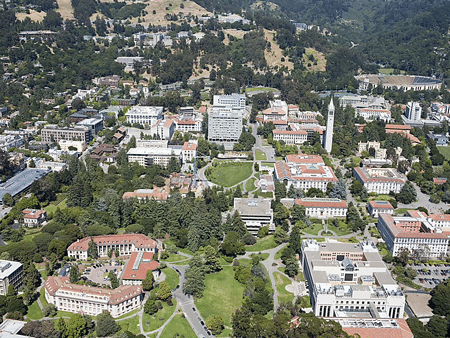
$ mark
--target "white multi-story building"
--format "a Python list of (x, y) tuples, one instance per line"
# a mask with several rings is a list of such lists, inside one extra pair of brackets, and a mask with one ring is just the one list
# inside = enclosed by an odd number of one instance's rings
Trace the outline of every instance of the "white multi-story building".
[(76, 126), (72, 128), (64, 127), (60, 127), (57, 125), (46, 125), (41, 131), (41, 137), (43, 143), (51, 143), (58, 142), (62, 140), (74, 140), (84, 142), (85, 144), (89, 143), (93, 139), (93, 135), (91, 131), (88, 127), (84, 126)]
[(407, 181), (406, 177), (395, 169), (391, 168), (362, 168), (358, 167), (354, 169), (353, 176), (362, 183), (369, 193), (373, 192), (377, 194), (388, 194), (392, 191), (396, 193), (399, 193), (401, 189)]
[(213, 108), (209, 115), (208, 124), (208, 141), (223, 144), (228, 144), (232, 145), (238, 141), (241, 134), (243, 125), (242, 122), (242, 115), (238, 112), (234, 111), (230, 108), (221, 108), (213, 107)]
[(183, 164), (186, 163), (193, 162), (197, 155), (197, 140), (194, 140), (189, 142), (185, 142), (182, 149), (182, 160)]
[(275, 100), (273, 101), (269, 101), (269, 108), (265, 109), (262, 113), (264, 122), (272, 122), (275, 124), (283, 124), (283, 122), (287, 122), (288, 118), (288, 113), (289, 109), (287, 104), (285, 101), (279, 100)]
[(418, 258), (428, 258), (430, 257), (441, 258), (447, 255), (449, 239), (446, 235), (442, 233), (442, 229), (433, 226), (427, 219), (426, 214), (420, 212), (415, 210), (407, 211), (407, 217), (393, 217), (392, 215), (383, 213), (378, 215), (378, 220), (377, 227), (382, 237), (393, 256), (397, 256), (403, 249), (408, 249), (410, 253)]
[(283, 141), (287, 144), (289, 145), (302, 144), (308, 141), (308, 133), (304, 130), (279, 130), (275, 129), (274, 131), (273, 129), (273, 140), (278, 141)]
[(246, 98), (245, 94), (241, 94), (233, 93), (235, 94), (227, 95), (214, 95), (213, 98), (213, 105), (216, 106), (229, 106), (234, 108), (235, 109), (245, 109), (246, 99)]
[(21, 147), (24, 143), (24, 139), (16, 135), (0, 135), (0, 149), (6, 152), (11, 148), (17, 148)]
[(330, 167), (313, 163), (308, 160), (304, 162), (300, 160), (296, 162), (288, 162), (282, 161), (276, 163), (274, 173), (275, 179), (285, 184), (288, 188), (294, 184), (294, 188), (306, 191), (312, 188), (316, 188), (326, 192), (328, 183), (333, 183), (337, 181), (337, 179)]
[(450, 229), (450, 215), (448, 214), (430, 214), (427, 218), (427, 219), (433, 227), (440, 228), (445, 228), (448, 232)]
[(247, 229), (251, 234), (256, 235), (261, 227), (269, 226), (269, 231), (273, 232), (275, 229), (273, 222), (273, 211), (271, 208), (271, 199), (267, 199), (259, 198), (255, 199), (247, 198), (234, 198), (234, 211), (237, 211), (240, 215), (245, 224)]
[(156, 125), (157, 121), (163, 119), (163, 107), (151, 106), (134, 106), (125, 114), (126, 118), (126, 122), (132, 124), (150, 125), (151, 126)]
[(29, 227), (34, 227), (42, 224), (46, 219), (47, 215), (45, 210), (29, 209), (25, 209), (23, 210), (24, 216), (23, 215), (24, 223), (24, 224)]
[(366, 121), (379, 120), (377, 119), (382, 120), (386, 122), (390, 122), (391, 118), (391, 113), (389, 110), (381, 109), (365, 108), (363, 109), (359, 109), (356, 113), (357, 116), (363, 117)]
[(419, 122), (421, 119), (422, 108), (418, 102), (408, 102), (405, 113), (406, 120), (407, 119), (413, 122)]
[(321, 317), (346, 318), (350, 317), (375, 318), (403, 318), (405, 303), (405, 297), (400, 288), (393, 279), (382, 259), (376, 247), (372, 242), (366, 241), (357, 244), (333, 242), (318, 243), (314, 240), (309, 239), (302, 242), (301, 261), (305, 278), (308, 284), (312, 308), (315, 315)]
[(175, 131), (175, 124), (173, 120), (171, 119), (166, 119), (164, 120), (158, 120), (156, 124), (154, 124), (151, 128), (151, 133), (155, 135), (158, 135), (161, 139), (170, 140), (172, 137)]
[(340, 105), (345, 108), (348, 105), (356, 109), (362, 109), (366, 108), (377, 109), (389, 109), (390, 105), (384, 98), (380, 96), (374, 97), (375, 96), (357, 95), (348, 95), (346, 96), (342, 96), (339, 100)]
[(128, 162), (132, 163), (135, 162), (142, 166), (149, 166), (154, 164), (158, 164), (163, 166), (167, 166), (171, 158), (174, 157), (181, 160), (182, 149), (149, 147), (141, 148), (130, 148), (127, 154), (128, 158)]
[(121, 285), (115, 289), (109, 289), (75, 284), (71, 284), (68, 277), (61, 277), (49, 276), (44, 284), (45, 292), (45, 297), (49, 304), (54, 304), (57, 310), (96, 316), (100, 314), (104, 311), (109, 311), (112, 317), (117, 317), (139, 308), (142, 303), (142, 287), (133, 285)]
[[(142, 234), (127, 234), (125, 235), (112, 235), (94, 236), (93, 239), (97, 249), (99, 257), (108, 257), (108, 252), (118, 250), (120, 256), (129, 255), (134, 252), (149, 252), (158, 253), (158, 247), (156, 241)], [(72, 257), (78, 260), (87, 260), (88, 256), (89, 244), (91, 240), (91, 237), (87, 237), (78, 240), (70, 245), (67, 250), (69, 259)]]
[(19, 262), (12, 261), (0, 260), (0, 295), (6, 295), (8, 290), (9, 285), (12, 285), (16, 291), (22, 286), (22, 281), (23, 265)]
[(306, 215), (310, 217), (317, 218), (325, 218), (346, 217), (348, 209), (347, 203), (343, 200), (335, 198), (303, 198), (295, 200), (295, 204), (301, 206), (306, 206)]
[(383, 213), (390, 214), (394, 214), (394, 209), (390, 202), (381, 200), (373, 200), (369, 202), (367, 206), (369, 214), (373, 217), (377, 218), (379, 214)]

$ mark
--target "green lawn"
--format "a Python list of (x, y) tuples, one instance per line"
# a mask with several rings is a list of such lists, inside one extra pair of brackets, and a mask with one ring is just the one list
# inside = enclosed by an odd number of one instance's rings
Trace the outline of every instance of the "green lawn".
[(65, 198), (62, 202), (57, 205), (55, 205), (51, 204), (44, 208), (47, 212), (48, 213), (52, 213), (56, 211), (58, 207), (61, 209), (63, 209), (67, 207), (66, 200)]
[[(251, 176), (252, 172), (253, 162), (224, 162), (212, 167), (211, 172), (207, 175), (209, 180), (214, 183), (226, 187), (230, 187), (235, 185)], [(209, 167), (206, 171), (208, 172)]]
[(277, 246), (272, 235), (270, 235), (260, 239), (258, 239), (256, 244), (255, 244), (251, 246), (246, 246), (246, 251), (251, 252), (257, 252), (273, 248)]
[(266, 156), (265, 152), (258, 150), (256, 150), (255, 153), (255, 160), (260, 161), (265, 161), (267, 160), (267, 156)]
[(301, 230), (305, 233), (314, 235), (318, 235), (318, 232), (323, 229), (323, 227), (321, 223), (313, 223), (311, 227), (307, 227)]
[(450, 146), (439, 146), (437, 147), (440, 153), (448, 160), (450, 160)]
[(283, 275), (279, 273), (275, 272), (274, 274), (274, 278), (276, 283), (278, 298), (279, 303), (293, 302), (294, 298), (294, 294), (289, 292), (285, 289), (286, 285), (288, 285), (292, 283), (290, 279)]
[(373, 200), (388, 201), (392, 199), (396, 199), (392, 196), (384, 194), (379, 194), (381, 195), (371, 196), (370, 195), (369, 200)]
[(247, 192), (250, 192), (256, 190), (255, 181), (257, 180), (254, 178), (250, 178), (246, 183), (245, 188)]
[(360, 166), (361, 158), (359, 157), (353, 157), (352, 160), (352, 162), (355, 167), (359, 167)]
[(167, 259), (162, 260), (162, 261), (172, 263), (172, 262), (176, 262), (188, 259), (187, 257), (182, 255), (170, 253), (169, 258)]
[(35, 301), (29, 306), (28, 307), (28, 311), (26, 317), (31, 320), (38, 320), (43, 318), (44, 316), (38, 305), (37, 301)]
[(284, 249), (280, 249), (275, 255), (274, 259), (277, 260), (281, 259), (282, 251)]
[(140, 308), (136, 309), (132, 311), (122, 315), (114, 319), (117, 320), (121, 319), (126, 318), (134, 314), (137, 314), (140, 310)]
[(196, 305), (203, 318), (206, 319), (210, 316), (215, 315), (221, 315), (226, 326), (231, 326), (231, 316), (237, 308), (241, 306), (243, 301), (243, 297), (244, 285), (240, 284), (234, 277), (234, 272), (233, 267), (229, 267), (225, 266), (221, 272), (208, 274), (205, 277), (205, 286), (206, 286), (203, 297), (195, 301)]
[(279, 90), (275, 88), (265, 87), (254, 87), (250, 88), (246, 88), (246, 93), (257, 91), (277, 91)]
[(40, 292), (40, 296), (39, 296), (42, 306), (44, 307), (48, 306), (48, 303), (45, 297), (45, 290), (43, 287)]
[(145, 313), (143, 315), (142, 325), (145, 332), (150, 332), (155, 330), (162, 326), (170, 317), (173, 313), (175, 311), (176, 305), (176, 301), (174, 300), (173, 306), (168, 306), (167, 303), (163, 302), (163, 309), (159, 310), (154, 316), (149, 315)]
[(183, 318), (181, 314), (177, 314), (169, 323), (164, 329), (160, 337), (163, 338), (174, 338), (178, 333), (178, 337), (183, 336), (186, 338), (196, 338), (196, 334), (195, 334), (186, 318)]
[(405, 214), (407, 210), (409, 210), (412, 208), (397, 208), (399, 209), (395, 209), (395, 214), (399, 215), (400, 214)]
[(264, 165), (268, 167), (274, 168), (274, 163), (270, 162), (265, 162), (261, 164)]
[(140, 334), (139, 320), (139, 316), (134, 316), (130, 318), (125, 320), (119, 321), (117, 322), (120, 326), (121, 327), (123, 332), (128, 331), (132, 332), (132, 333), (137, 335)]
[(179, 281), (179, 277), (176, 271), (170, 268), (164, 268), (162, 271), (166, 276), (165, 282), (168, 284), (170, 289), (172, 289), (176, 287), (178, 285)]
[(335, 233), (336, 233), (337, 236), (341, 236), (351, 234), (352, 232), (348, 227), (346, 223), (342, 220), (340, 220), (340, 226), (338, 227), (333, 226), (332, 224), (328, 224), (327, 227), (327, 228)]
[(261, 196), (259, 197), (269, 198), (273, 198), (273, 193), (271, 192), (262, 192), (261, 189), (256, 190), (258, 191), (253, 192), (253, 195), (256, 197)]

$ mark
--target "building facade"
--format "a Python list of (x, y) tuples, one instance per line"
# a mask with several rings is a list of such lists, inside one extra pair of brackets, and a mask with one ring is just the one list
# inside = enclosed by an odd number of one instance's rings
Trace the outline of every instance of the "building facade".
[(308, 285), (312, 308), (315, 315), (322, 317), (345, 318), (349, 317), (380, 318), (403, 318), (405, 303), (405, 297), (400, 288), (393, 279), (388, 269), (382, 260), (375, 245), (371, 242), (365, 241), (358, 244), (333, 242), (320, 243), (310, 239), (302, 241), (301, 263), (303, 267), (304, 275)]
[(134, 106), (125, 114), (126, 118), (126, 122), (131, 124), (131, 125), (135, 124), (148, 125), (152, 126), (156, 124), (158, 120), (163, 119), (163, 107), (151, 106)]
[(391, 168), (362, 168), (358, 167), (354, 169), (353, 176), (362, 183), (369, 193), (373, 192), (377, 194), (388, 194), (392, 191), (396, 193), (399, 193), (401, 189), (407, 181), (406, 177), (395, 169)]
[(19, 262), (12, 261), (0, 260), (0, 295), (6, 295), (8, 290), (9, 285), (13, 286), (16, 292), (22, 285), (23, 269), (23, 265)]
[(44, 210), (29, 209), (25, 209), (24, 211), (23, 209), (24, 217), (24, 224), (29, 227), (33, 227), (41, 225), (46, 219), (46, 211)]
[(246, 99), (246, 98), (245, 94), (241, 94), (233, 93), (235, 94), (227, 95), (214, 95), (213, 98), (213, 105), (216, 106), (228, 106), (232, 107), (236, 109), (245, 109)]
[(323, 140), (323, 148), (329, 153), (331, 152), (332, 148), (333, 135), (334, 123), (334, 117), (335, 109), (333, 101), (333, 98), (331, 98), (330, 103), (328, 109), (328, 114), (326, 128), (326, 132), (325, 137)]
[(391, 119), (391, 112), (388, 110), (383, 109), (363, 108), (364, 109), (359, 109), (356, 114), (359, 116), (363, 117), (366, 121), (378, 120), (382, 120), (388, 123)]
[(308, 141), (308, 133), (304, 130), (289, 130), (291, 131), (285, 130), (280, 130), (276, 129), (274, 130), (273, 131), (273, 140), (278, 141), (284, 141), (287, 145), (303, 144), (303, 143)]
[(369, 201), (368, 206), (367, 206), (369, 214), (373, 217), (378, 218), (378, 215), (384, 213), (393, 215), (394, 213), (394, 209), (392, 205), (387, 201), (378, 200), (372, 200), (374, 201)]
[(152, 271), (155, 279), (158, 275), (159, 263), (153, 259), (154, 254), (151, 252), (133, 252), (123, 272), (121, 277), (123, 285), (142, 285), (142, 281), (146, 278), (146, 274), (148, 270)]
[[(130, 255), (134, 252), (149, 252), (158, 253), (157, 242), (142, 234), (128, 234), (126, 235), (114, 235), (94, 236), (93, 239), (97, 249), (99, 257), (108, 257), (108, 252), (118, 250), (120, 256), (126, 256)], [(91, 237), (85, 237), (85, 238), (78, 240), (70, 245), (67, 250), (68, 254), (68, 257), (72, 257), (78, 260), (87, 260), (88, 254), (89, 242), (91, 241)]]
[(62, 140), (72, 140), (84, 142), (86, 144), (90, 142), (93, 138), (92, 132), (89, 128), (85, 126), (67, 127), (60, 127), (56, 125), (46, 125), (41, 131), (42, 142), (48, 144), (56, 142), (60, 142)]
[(295, 200), (295, 204), (301, 206), (306, 206), (306, 215), (310, 217), (317, 218), (325, 218), (346, 217), (348, 209), (347, 203), (343, 200), (335, 198), (303, 198)]
[(135, 162), (142, 166), (148, 166), (152, 165), (157, 164), (161, 165), (165, 167), (167, 166), (171, 158), (174, 157), (180, 160), (181, 158), (182, 150), (178, 149), (168, 148), (142, 147), (140, 148), (131, 148), (127, 154), (128, 158), (128, 162), (132, 163)]
[(73, 313), (80, 313), (92, 316), (96, 316), (100, 314), (104, 311), (109, 311), (112, 317), (118, 317), (139, 308), (142, 303), (142, 286), (121, 285), (115, 289), (106, 289), (98, 287), (94, 287), (75, 284), (71, 284), (68, 277), (59, 277), (49, 276), (44, 284), (45, 292), (45, 297), (49, 304), (55, 305), (56, 309), (60, 311), (65, 311)]
[(238, 141), (241, 134), (243, 125), (242, 122), (242, 115), (238, 112), (233, 111), (231, 108), (218, 108), (214, 107), (212, 111), (210, 112), (208, 122), (208, 140), (211, 142), (215, 142), (221, 144), (227, 143), (232, 144), (236, 143)]
[(271, 199), (256, 198), (258, 199), (242, 198), (234, 198), (234, 206), (233, 210), (238, 212), (241, 218), (244, 222), (248, 231), (252, 234), (256, 235), (261, 227), (268, 226), (270, 231), (272, 232), (276, 229), (273, 223), (273, 211), (271, 208)]

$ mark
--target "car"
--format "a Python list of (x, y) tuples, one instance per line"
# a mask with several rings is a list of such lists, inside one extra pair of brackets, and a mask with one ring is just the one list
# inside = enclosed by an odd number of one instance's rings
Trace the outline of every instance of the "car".
[(192, 309), (195, 313), (196, 309), (194, 306)]
[(205, 325), (205, 323), (200, 319), (199, 318), (201, 325)]

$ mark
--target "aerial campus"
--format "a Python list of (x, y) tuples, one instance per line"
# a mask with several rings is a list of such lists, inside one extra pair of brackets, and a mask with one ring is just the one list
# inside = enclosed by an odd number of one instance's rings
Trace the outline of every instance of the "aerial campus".
[(417, 64), (403, 60), (389, 71), (383, 62), (356, 58), (357, 43), (341, 49), (326, 27), (277, 18), (205, 11), (202, 1), (165, 2), (163, 19), (155, 17), (163, 9), (146, 3), (98, 3), (97, 12), (87, 14), (84, 4), (62, 4), (31, 3), (27, 4), (1, 3), (0, 19), (12, 27), (0, 40), (1, 81), (0, 86), (0, 289), (0, 338), (171, 337), (446, 337), (450, 309), (450, 251), (450, 149), (449, 145), (450, 97), (447, 77), (437, 72), (447, 53), (435, 46), (432, 54), (440, 57), (432, 71), (410, 72)]

